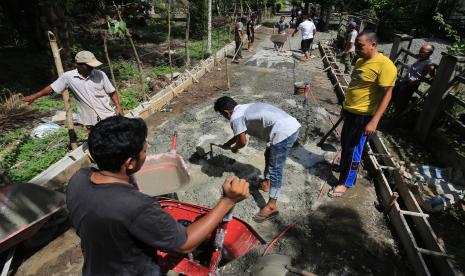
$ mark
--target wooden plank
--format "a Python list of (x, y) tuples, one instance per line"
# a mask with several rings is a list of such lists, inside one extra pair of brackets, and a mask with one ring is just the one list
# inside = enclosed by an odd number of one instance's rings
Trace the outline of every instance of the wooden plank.
[[(389, 212), (389, 217), (394, 228), (400, 239), (406, 253), (415, 271), (416, 275), (431, 275), (423, 257), (416, 249), (418, 247), (412, 232), (404, 217), (400, 215), (400, 208), (398, 203), (394, 202), (393, 208)], [(382, 172), (376, 159), (373, 154), (369, 154), (365, 159), (367, 161), (367, 165), (377, 174), (377, 181), (374, 182), (377, 185), (384, 205), (388, 204), (390, 199), (392, 198), (393, 193), (386, 178)], [(369, 153), (372, 152), (371, 147), (368, 143), (367, 148)]]
[[(427, 218), (425, 217), (411, 217), (416, 227), (415, 227), (425, 246), (429, 250), (441, 252), (445, 254), (444, 248), (438, 243), (438, 239)], [(408, 210), (414, 212), (421, 213), (422, 211), (413, 194), (404, 182), (400, 172), (393, 171), (394, 181), (404, 203)], [(376, 134), (371, 136), (371, 140), (374, 146), (374, 151), (384, 155), (379, 157), (386, 166), (395, 166), (395, 163), (392, 159), (386, 147), (378, 135)], [(440, 275), (457, 275), (457, 272), (450, 261), (446, 258), (438, 256), (431, 256), (436, 269), (440, 272)]]
[(415, 216), (419, 217), (423, 217), (428, 218), (429, 216), (429, 214), (423, 213), (413, 212), (404, 210), (400, 210), (400, 213), (403, 215)]

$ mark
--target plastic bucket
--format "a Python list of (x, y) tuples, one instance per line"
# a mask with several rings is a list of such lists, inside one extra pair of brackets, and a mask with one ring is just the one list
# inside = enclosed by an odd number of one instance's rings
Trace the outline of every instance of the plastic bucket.
[(160, 153), (147, 156), (146, 160), (143, 166), (135, 175), (140, 191), (150, 196), (157, 196), (176, 192), (177, 190), (190, 183), (190, 177), (185, 163), (181, 156), (174, 152), (170, 152), (166, 153)]

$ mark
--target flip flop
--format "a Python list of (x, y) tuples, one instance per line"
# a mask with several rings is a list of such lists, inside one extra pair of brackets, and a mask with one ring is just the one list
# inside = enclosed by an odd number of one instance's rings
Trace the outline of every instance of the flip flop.
[(269, 220), (278, 216), (279, 215), (279, 211), (274, 211), (267, 216), (261, 215), (260, 212), (254, 215), (252, 219), (256, 222), (258, 223), (262, 223), (263, 222)]
[(337, 198), (342, 197), (342, 196), (346, 191), (343, 192), (339, 191), (335, 191), (335, 188), (333, 188), (329, 190), (327, 194), (328, 194), (328, 197), (333, 198)]

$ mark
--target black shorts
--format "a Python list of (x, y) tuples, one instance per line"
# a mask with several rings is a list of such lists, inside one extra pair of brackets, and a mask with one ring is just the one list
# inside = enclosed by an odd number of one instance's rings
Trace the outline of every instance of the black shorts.
[(313, 41), (313, 38), (309, 38), (311, 39), (306, 39), (302, 40), (301, 44), (301, 48), (304, 53), (307, 52), (309, 52), (311, 46)]

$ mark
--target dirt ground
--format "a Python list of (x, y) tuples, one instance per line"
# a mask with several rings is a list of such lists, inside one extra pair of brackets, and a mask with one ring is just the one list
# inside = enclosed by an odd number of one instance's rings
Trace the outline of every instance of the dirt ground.
[[(231, 96), (241, 103), (264, 102), (279, 106), (297, 118), (302, 125), (298, 147), (293, 148), (286, 163), (283, 189), (277, 204), (281, 214), (278, 218), (258, 224), (251, 219), (268, 198), (268, 194), (252, 189), (252, 196), (236, 206), (233, 214), (249, 223), (267, 243), (297, 219), (302, 219), (293, 227), (274, 245), (271, 252), (290, 256), (296, 266), (321, 275), (406, 275), (412, 273), (410, 266), (387, 225), (385, 218), (375, 207), (377, 200), (374, 186), (362, 173), (355, 188), (350, 189), (344, 197), (339, 199), (329, 199), (326, 195), (328, 188), (335, 183), (338, 175), (331, 170), (331, 164), (337, 157), (338, 140), (333, 136), (328, 141), (329, 145), (323, 150), (315, 145), (331, 126), (328, 116), (336, 120), (340, 108), (330, 82), (324, 72), (321, 60), (316, 58), (304, 63), (294, 57), (302, 57), (296, 49), (300, 41), (298, 36), (291, 39), (291, 47), (294, 51), (278, 55), (272, 48), (272, 44), (269, 40), (270, 29), (260, 28), (256, 35), (255, 52), (244, 51), (244, 59), (238, 64), (231, 64), (231, 88), (226, 91), (225, 66), (221, 64), (173, 101), (164, 109), (168, 112), (158, 112), (147, 120), (149, 127), (149, 152), (162, 152), (168, 150), (170, 137), (175, 129), (178, 135), (178, 151), (187, 161), (191, 177), (191, 184), (178, 193), (179, 200), (208, 207), (213, 206), (219, 198), (222, 181), (229, 175), (236, 175), (246, 179), (253, 185), (257, 183), (264, 166), (265, 143), (251, 137), (249, 144), (237, 154), (214, 148), (212, 157), (199, 158), (195, 152), (209, 150), (209, 142), (222, 143), (233, 135), (228, 122), (213, 110), (213, 101), (223, 95)], [(27, 260), (20, 266), (16, 275), (79, 275), (82, 262), (78, 238), (71, 229)], [(226, 265), (223, 275), (247, 275), (248, 270), (263, 252), (265, 246), (258, 246), (247, 255)], [(293, 84), (296, 80), (310, 82), (315, 101), (293, 95)], [(328, 34), (318, 33), (316, 40), (326, 38)], [(318, 199), (322, 187), (324, 192), (322, 197)]]

